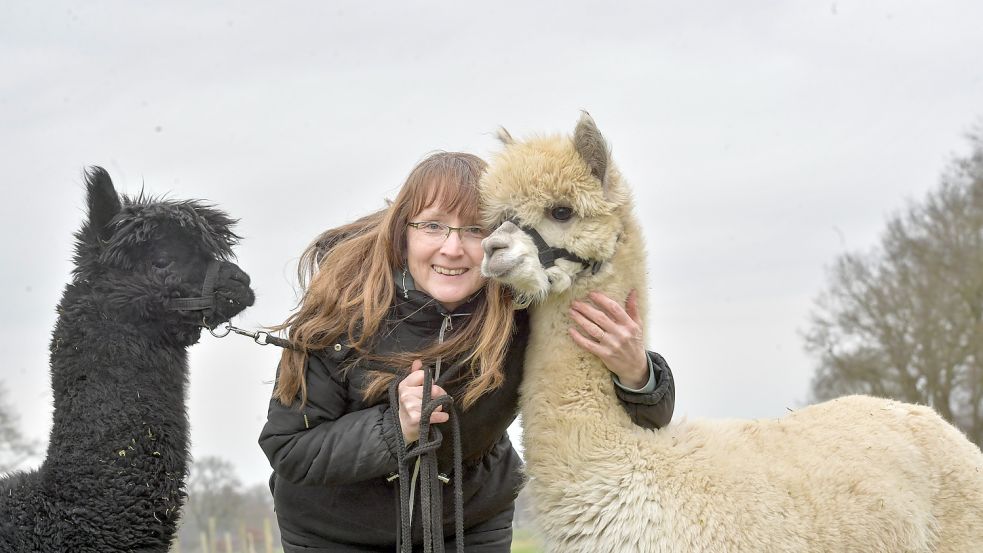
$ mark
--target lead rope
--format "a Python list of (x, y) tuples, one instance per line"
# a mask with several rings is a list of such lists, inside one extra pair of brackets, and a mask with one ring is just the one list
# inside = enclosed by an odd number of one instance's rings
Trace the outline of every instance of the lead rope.
[[(421, 459), (417, 458), (413, 471), (410, 484), (410, 488), (409, 501), (411, 505), (415, 505), (414, 500), (418, 474), (419, 474)], [(444, 340), (445, 331), (453, 328), (452, 319), (450, 315), (444, 315), (438, 335), (438, 344), (442, 344)], [(442, 360), (442, 356), (438, 356), (436, 361), (433, 380), (438, 380), (440, 376)], [(409, 514), (410, 523), (412, 524), (413, 516), (412, 507)], [(404, 270), (404, 280), (405, 278), (405, 268)], [(421, 494), (423, 493), (421, 488)]]
[[(437, 357), (433, 374), (425, 367), (420, 425), (420, 438), (413, 448), (407, 448), (400, 432), (397, 459), (399, 467), (400, 491), (397, 508), (400, 515), (401, 534), (397, 541), (397, 549), (402, 553), (412, 551), (411, 532), (415, 490), (418, 474), (420, 486), (421, 518), (424, 542), (424, 553), (444, 553), (442, 493), (439, 482), (448, 480), (439, 473), (436, 452), (442, 442), (442, 434), (439, 429), (430, 425), (430, 416), (438, 407), (443, 406), (451, 424), (454, 461), (455, 543), (457, 552), (463, 553), (463, 530), (462, 459), (459, 424), (452, 396), (431, 397), (432, 382), (440, 376), (442, 357)], [(446, 314), (439, 331), (438, 343), (443, 343), (445, 331), (453, 329), (452, 317)], [(390, 405), (398, 405), (398, 384), (403, 379), (394, 379), (389, 388)], [(409, 459), (416, 457), (416, 461), (412, 475), (409, 470)], [(408, 487), (405, 480), (409, 475)]]
[[(407, 446), (400, 431), (398, 438), (397, 456), (399, 491), (397, 500), (400, 519), (400, 530), (397, 537), (397, 550), (401, 553), (412, 553), (411, 515), (413, 504), (410, 498), (411, 477), (409, 464), (412, 459), (420, 459), (421, 516), (424, 538), (424, 553), (444, 553), (441, 480), (438, 470), (436, 451), (440, 447), (443, 437), (439, 429), (430, 425), (430, 417), (439, 405), (448, 413), (452, 432), (454, 485), (455, 544), (457, 553), (464, 553), (463, 530), (462, 458), (460, 432), (457, 414), (452, 397), (447, 395), (436, 398), (431, 397), (430, 392), (433, 381), (429, 368), (424, 368), (423, 400), (420, 427), (420, 438), (415, 445)], [(389, 389), (390, 405), (398, 405), (398, 385), (402, 378), (392, 380)]]

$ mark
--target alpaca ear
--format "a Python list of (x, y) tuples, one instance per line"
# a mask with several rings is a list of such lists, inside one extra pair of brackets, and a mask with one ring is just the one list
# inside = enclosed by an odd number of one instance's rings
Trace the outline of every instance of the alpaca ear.
[(88, 231), (91, 238), (106, 241), (112, 236), (112, 230), (109, 226), (110, 221), (121, 211), (121, 202), (109, 175), (102, 167), (95, 166), (86, 171), (86, 180), (88, 211)]
[(590, 168), (591, 174), (600, 181), (606, 194), (607, 184), (606, 175), (608, 167), (609, 155), (607, 144), (590, 115), (584, 110), (574, 132), (574, 144), (577, 152)]
[(496, 137), (502, 144), (507, 146), (513, 144), (515, 141), (509, 132), (503, 127), (499, 127), (496, 133)]

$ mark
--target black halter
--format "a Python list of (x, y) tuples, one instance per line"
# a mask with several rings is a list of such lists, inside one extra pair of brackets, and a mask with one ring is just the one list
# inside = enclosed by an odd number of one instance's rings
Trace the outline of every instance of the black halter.
[(555, 266), (556, 259), (564, 259), (581, 264), (582, 269), (591, 269), (591, 275), (595, 275), (601, 268), (603, 261), (585, 259), (564, 248), (553, 247), (549, 245), (535, 228), (521, 224), (517, 217), (512, 217), (505, 220), (512, 223), (518, 227), (532, 238), (537, 248), (540, 262), (544, 269)]
[(197, 297), (181, 298), (172, 298), (166, 302), (168, 310), (177, 311), (203, 311), (207, 312), (215, 309), (215, 295), (214, 291), (219, 269), (221, 264), (220, 260), (212, 260), (207, 268), (201, 291), (201, 296)]

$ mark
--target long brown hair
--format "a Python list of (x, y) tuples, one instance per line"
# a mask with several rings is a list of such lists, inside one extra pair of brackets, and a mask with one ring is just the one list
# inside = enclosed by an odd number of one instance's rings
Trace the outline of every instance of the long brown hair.
[[(407, 373), (413, 359), (432, 360), (439, 356), (469, 365), (468, 382), (462, 399), (465, 410), (483, 394), (500, 386), (504, 378), (502, 367), (513, 330), (513, 302), (507, 290), (493, 280), (485, 284), (485, 292), (477, 296), (471, 316), (448, 340), (416, 352), (403, 352), (382, 356), (370, 353), (372, 342), (393, 302), (395, 290), (393, 274), (406, 263), (406, 223), (425, 208), (435, 205), (448, 212), (458, 213), (466, 221), (478, 221), (478, 200), (477, 183), (486, 166), (484, 161), (470, 153), (438, 152), (421, 161), (410, 173), (394, 201), (385, 208), (348, 224), (323, 232), (303, 253), (297, 274), (304, 292), (298, 310), (276, 329), (288, 329), (288, 338), (295, 348), (283, 350), (274, 396), (285, 405), (291, 405), (300, 393), (302, 406), (308, 400), (304, 371), (309, 353), (343, 340), (356, 350), (357, 356)], [(372, 371), (363, 394), (367, 400), (379, 399), (395, 376), (392, 372)]]

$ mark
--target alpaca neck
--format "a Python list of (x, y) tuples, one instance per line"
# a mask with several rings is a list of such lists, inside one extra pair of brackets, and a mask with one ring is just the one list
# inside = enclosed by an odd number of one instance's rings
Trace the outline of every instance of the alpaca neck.
[[(590, 291), (598, 291), (623, 305), (632, 289), (637, 291), (639, 312), (644, 313), (645, 293), (644, 254), (638, 224), (629, 218), (615, 254), (596, 275), (581, 275), (566, 292), (549, 296), (546, 300), (530, 308), (531, 327), (530, 340), (527, 350), (523, 386), (521, 395), (524, 437), (533, 449), (541, 448), (542, 440), (556, 434), (557, 425), (577, 427), (581, 439), (585, 428), (599, 429), (606, 434), (594, 438), (609, 439), (612, 431), (631, 428), (631, 422), (616, 396), (611, 374), (599, 358), (575, 345), (567, 330), (576, 326), (568, 314), (573, 300), (586, 298)], [(605, 424), (579, 424), (575, 421), (603, 421)], [(575, 447), (580, 448), (585, 444), (579, 441)]]
[[(185, 349), (166, 345), (141, 333), (128, 324), (99, 316), (86, 301), (69, 303), (70, 289), (59, 309), (60, 316), (51, 342), (51, 367), (54, 398), (54, 417), (47, 457), (40, 473), (45, 480), (62, 488), (71, 488), (73, 496), (113, 497), (130, 498), (135, 502), (153, 498), (158, 524), (175, 523), (182, 496), (181, 488), (187, 471), (188, 427), (185, 406), (187, 382)], [(103, 512), (96, 523), (110, 526), (117, 523)], [(120, 499), (118, 516), (124, 520), (128, 506)], [(133, 486), (143, 487), (143, 497), (132, 494)], [(82, 466), (89, 478), (76, 478)]]
[[(121, 440), (130, 441), (136, 433), (154, 432), (155, 425), (163, 431), (187, 428), (184, 406), (187, 381), (187, 355), (184, 349), (163, 345), (136, 332), (127, 324), (110, 320), (94, 320), (84, 317), (74, 321), (63, 316), (59, 319), (51, 346), (52, 387), (54, 394), (54, 422), (50, 448), (64, 451), (49, 450), (49, 454), (75, 456), (90, 448), (101, 450)], [(53, 439), (62, 432), (68, 440)], [(124, 451), (126, 444), (115, 452)]]
[[(110, 439), (123, 437), (119, 432), (138, 427), (187, 425), (184, 410), (187, 353), (182, 349), (164, 346), (133, 332), (127, 326), (108, 321), (102, 321), (86, 329), (83, 340), (57, 339), (52, 343), (51, 361), (55, 414), (53, 432), (68, 432), (75, 442), (84, 437)], [(83, 446), (102, 447), (104, 443), (84, 441)], [(66, 444), (68, 449), (77, 450), (80, 444)], [(118, 435), (106, 434), (109, 428), (116, 430)], [(52, 439), (52, 447), (60, 446)]]

